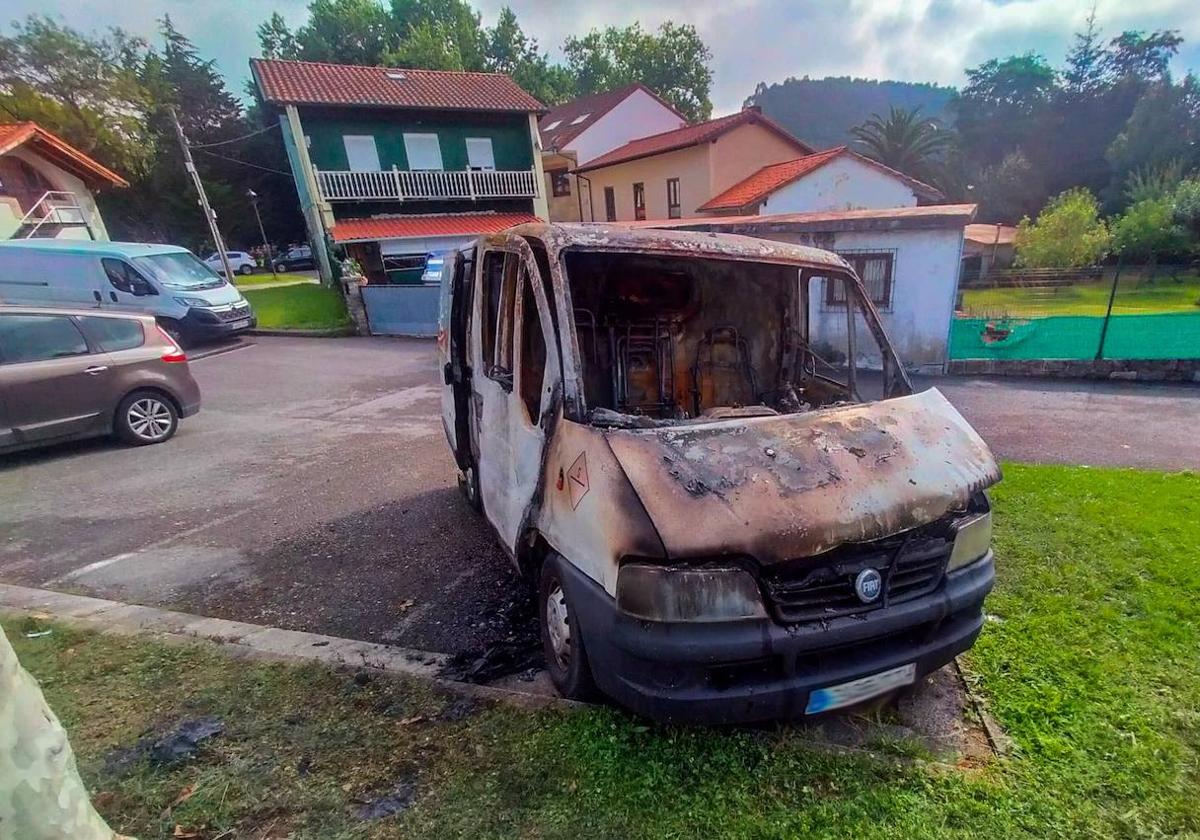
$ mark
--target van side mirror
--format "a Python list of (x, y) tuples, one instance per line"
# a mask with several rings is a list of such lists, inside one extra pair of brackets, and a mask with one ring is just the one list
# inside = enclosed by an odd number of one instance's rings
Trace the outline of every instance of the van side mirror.
[(145, 296), (157, 295), (157, 290), (147, 282), (141, 279), (132, 281), (130, 291), (131, 294), (138, 297)]

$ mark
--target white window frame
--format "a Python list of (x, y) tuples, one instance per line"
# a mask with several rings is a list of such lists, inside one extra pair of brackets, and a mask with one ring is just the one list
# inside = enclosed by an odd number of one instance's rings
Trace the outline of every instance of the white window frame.
[(496, 170), (492, 137), (467, 137), (465, 141), (467, 150), (468, 168), (474, 170), (492, 171)]
[(403, 138), (409, 170), (418, 171), (443, 171), (444, 167), (437, 133), (404, 133)]
[(348, 169), (352, 171), (382, 171), (374, 135), (343, 135), (342, 139), (347, 159)]

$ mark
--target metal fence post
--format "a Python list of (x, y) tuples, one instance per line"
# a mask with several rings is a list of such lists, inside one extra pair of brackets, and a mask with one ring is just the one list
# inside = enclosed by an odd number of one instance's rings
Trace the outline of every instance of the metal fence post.
[(1108, 330), (1122, 267), (1123, 261), (1123, 257), (1119, 256), (1114, 276), (1113, 283), (1107, 305), (1106, 313), (1102, 327), (1097, 352), (1095, 358), (1098, 361), (1102, 359)]

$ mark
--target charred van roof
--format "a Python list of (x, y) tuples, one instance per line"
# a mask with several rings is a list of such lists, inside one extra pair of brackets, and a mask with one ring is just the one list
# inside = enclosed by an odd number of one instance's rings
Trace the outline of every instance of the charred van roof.
[(670, 253), (708, 258), (788, 264), (803, 268), (849, 270), (849, 265), (840, 257), (829, 251), (801, 245), (733, 234), (657, 229), (616, 224), (564, 223), (527, 223), (510, 228), (494, 237), (514, 235), (539, 239), (552, 251), (572, 249), (644, 253)]

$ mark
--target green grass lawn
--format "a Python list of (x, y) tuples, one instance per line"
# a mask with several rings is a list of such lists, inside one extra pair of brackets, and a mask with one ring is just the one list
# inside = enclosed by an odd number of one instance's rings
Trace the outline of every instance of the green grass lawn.
[[(23, 661), (38, 678), (71, 733), (83, 774), (115, 829), (145, 838), (168, 836), (177, 824), (216, 837), (807, 838), (1044, 837), (1136, 838), (1198, 836), (1200, 821), (1200, 475), (1011, 464), (995, 494), (999, 582), (987, 608), (994, 617), (964, 665), (1015, 746), (1012, 757), (980, 769), (911, 764), (894, 757), (839, 756), (807, 748), (789, 727), (719, 730), (657, 727), (613, 709), (533, 712), (500, 707), (472, 711), (422, 684), (376, 679), (364, 686), (328, 670), (230, 661), (214, 650), (98, 636), (56, 628), (51, 636), (26, 639), (17, 620), (4, 623)], [(138, 762), (124, 776), (105, 768), (104, 756), (186, 716), (220, 714), (229, 727), (192, 762), (163, 771)], [(355, 804), (410, 784), (416, 800), (404, 813), (365, 825), (355, 818)], [(192, 785), (193, 795), (172, 806)]]
[[(986, 317), (1005, 315), (1082, 315), (1105, 316), (1112, 283), (1111, 277), (1105, 281), (1060, 288), (1020, 288), (967, 290), (963, 294), (963, 308), (970, 314)], [(1180, 277), (1178, 282), (1162, 276), (1152, 283), (1122, 278), (1114, 304), (1114, 313), (1127, 314), (1187, 311), (1200, 312), (1200, 279), (1193, 275)]]
[(253, 307), (258, 319), (258, 327), (273, 329), (323, 329), (347, 326), (350, 322), (341, 296), (337, 290), (323, 286), (304, 284), (264, 289), (245, 289), (243, 294)]

